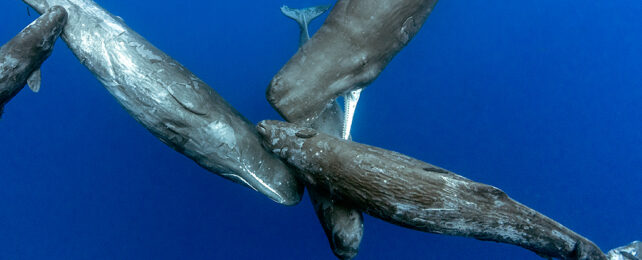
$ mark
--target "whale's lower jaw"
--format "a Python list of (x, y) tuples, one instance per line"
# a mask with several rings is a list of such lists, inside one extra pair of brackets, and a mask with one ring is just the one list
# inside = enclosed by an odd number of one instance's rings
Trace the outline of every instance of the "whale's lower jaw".
[(350, 92), (344, 95), (344, 111), (345, 115), (343, 124), (342, 135), (341, 137), (346, 140), (350, 139), (351, 128), (355, 112), (361, 93), (362, 89), (358, 89)]

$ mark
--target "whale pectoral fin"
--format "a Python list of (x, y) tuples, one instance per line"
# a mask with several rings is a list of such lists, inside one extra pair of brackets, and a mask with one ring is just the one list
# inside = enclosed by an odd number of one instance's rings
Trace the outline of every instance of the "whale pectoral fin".
[(362, 89), (357, 89), (344, 94), (344, 122), (342, 135), (343, 139), (347, 140), (351, 139), (350, 132), (355, 110), (361, 93)]
[(41, 85), (41, 71), (39, 67), (38, 69), (33, 72), (29, 77), (27, 80), (27, 84), (31, 90), (35, 93), (39, 92)]

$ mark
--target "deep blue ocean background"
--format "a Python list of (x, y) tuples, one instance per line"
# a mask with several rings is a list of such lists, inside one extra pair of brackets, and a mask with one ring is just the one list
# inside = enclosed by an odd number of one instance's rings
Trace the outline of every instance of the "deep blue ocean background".
[[(445, 168), (469, 178), (501, 188), (512, 198), (545, 214), (598, 244), (604, 251), (642, 238), (642, 2), (638, 0), (599, 1), (504, 1), (446, 0), (439, 2), (418, 35), (392, 61), (375, 82), (363, 91), (351, 133), (355, 141), (397, 151)], [(42, 67), (42, 89), (37, 95), (25, 89), (7, 105), (0, 123), (0, 259), (334, 259), (307, 195), (297, 207), (280, 206), (259, 194), (202, 169), (187, 158), (164, 145), (130, 117), (60, 40), (52, 56)], [(100, 5), (124, 19), (129, 26), (197, 74), (252, 122), (280, 118), (264, 98), (269, 80), (297, 50), (299, 27), (278, 10), (282, 4), (298, 7), (332, 3), (327, 1), (131, 1), (97, 0)], [(515, 246), (419, 232), (399, 227), (366, 215), (364, 237), (358, 259), (541, 259), (533, 253)], [(0, 41), (2, 45), (38, 16), (33, 9), (28, 17), (26, 5), (17, 0), (0, 1)], [(314, 30), (320, 26), (325, 15), (311, 24)]]

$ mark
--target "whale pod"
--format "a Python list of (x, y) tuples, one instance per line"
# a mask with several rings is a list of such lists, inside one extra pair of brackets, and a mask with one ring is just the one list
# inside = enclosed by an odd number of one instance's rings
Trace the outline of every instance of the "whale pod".
[(501, 190), (492, 186), (475, 182), (443, 169), (398, 153), (337, 138), (318, 132), (313, 129), (279, 121), (262, 121), (256, 127), (264, 138), (264, 145), (280, 156), (298, 170), (299, 178), (330, 198), (347, 202), (351, 206), (373, 216), (401, 226), (427, 232), (468, 237), (517, 245), (530, 250), (542, 256), (566, 259), (606, 259), (605, 255), (595, 244), (551, 219), (511, 199)]
[(65, 9), (60, 6), (53, 6), (48, 9), (38, 18), (30, 24), (8, 42), (0, 48), (0, 117), (5, 104), (22, 90), (27, 83), (33, 92), (38, 92), (41, 84), (40, 80), (41, 76), (40, 67), (45, 60), (51, 55), (55, 42), (59, 36), (67, 20), (67, 13)]
[(318, 116), (328, 104), (341, 95), (363, 88), (374, 80), (393, 57), (405, 46), (421, 27), (438, 0), (338, 0), (325, 22), (310, 40), (303, 46), (297, 52), (272, 79), (267, 92), (268, 101), (287, 121), (306, 124)]
[(303, 186), (299, 184), (291, 170), (277, 158), (262, 148), (258, 134), (251, 123), (232, 107), (208, 85), (175, 60), (154, 46), (125, 24), (122, 19), (111, 14), (91, 0), (23, 0), (38, 12), (42, 12), (50, 6), (57, 5), (63, 6), (69, 14), (69, 20), (62, 33), (62, 38), (82, 64), (87, 67), (124, 108), (140, 123), (164, 143), (193, 160), (201, 166), (228, 179), (256, 190), (279, 203), (291, 205), (300, 201)]

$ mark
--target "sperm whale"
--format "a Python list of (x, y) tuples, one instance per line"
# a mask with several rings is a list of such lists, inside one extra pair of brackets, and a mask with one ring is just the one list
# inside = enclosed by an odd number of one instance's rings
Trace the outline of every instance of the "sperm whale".
[(268, 101), (287, 121), (307, 125), (320, 115), (328, 105), (340, 96), (344, 96), (346, 114), (343, 137), (349, 137), (352, 119), (361, 90), (375, 80), (392, 58), (411, 40), (421, 27), (437, 2), (436, 0), (339, 0), (333, 8), (325, 22), (315, 34), (281, 69), (271, 80), (267, 93)]
[(443, 169), (398, 153), (333, 137), (299, 125), (276, 121), (262, 121), (256, 127), (264, 138), (264, 144), (298, 170), (299, 178), (318, 191), (331, 198), (348, 202), (352, 206), (366, 213), (394, 224), (426, 232), (468, 237), (517, 245), (530, 250), (542, 256), (566, 259), (607, 259), (604, 253), (592, 242), (551, 219), (513, 200), (498, 188), (473, 181)]
[(62, 38), (82, 64), (88, 68), (130, 115), (164, 143), (193, 160), (202, 167), (225, 178), (258, 191), (278, 203), (293, 205), (300, 201), (303, 187), (295, 178), (291, 170), (277, 158), (262, 147), (259, 136), (252, 124), (210, 87), (178, 62), (154, 46), (125, 24), (123, 20), (109, 13), (91, 0), (23, 0), (38, 12), (44, 12), (49, 6), (60, 5), (66, 9), (70, 18), (63, 30)]
[(40, 90), (41, 82), (41, 75), (40, 68), (44, 61), (51, 55), (55, 43), (67, 21), (67, 13), (65, 9), (59, 6), (53, 6), (45, 11), (40, 17), (35, 20), (8, 42), (0, 48), (0, 117), (5, 106), (27, 83), (32, 91), (37, 92)]

